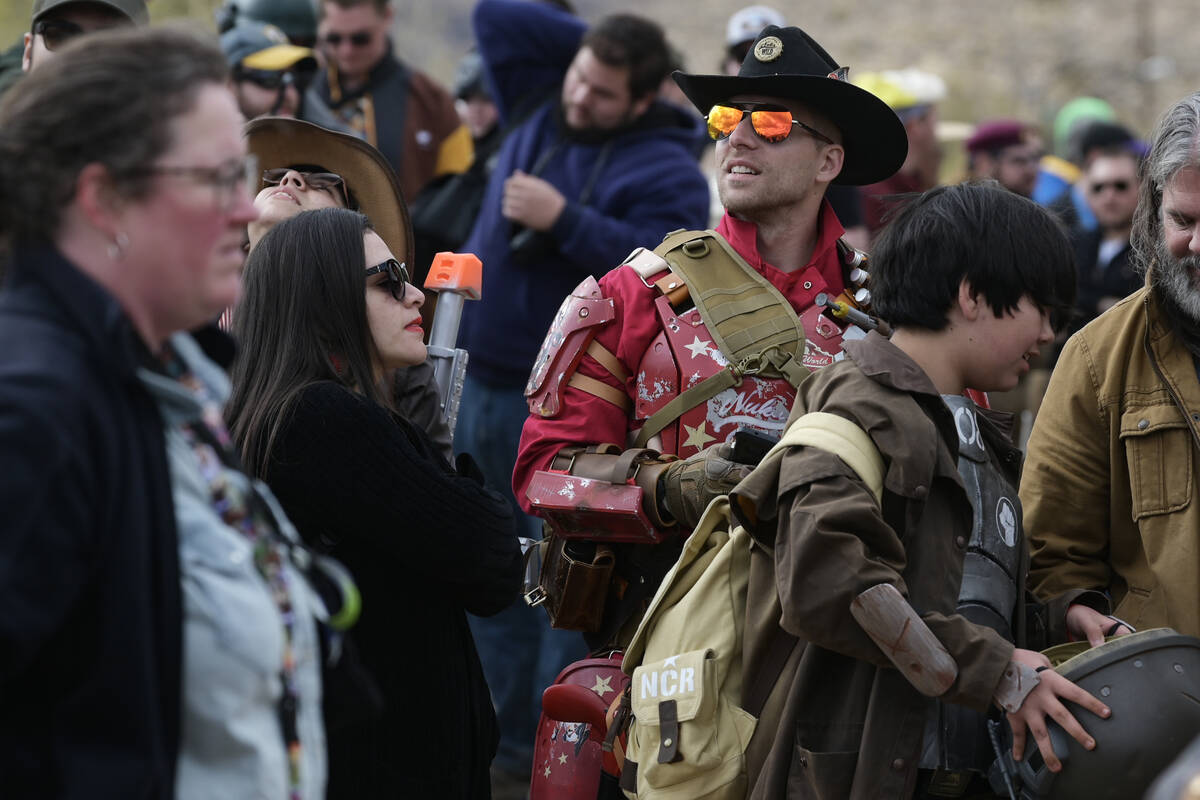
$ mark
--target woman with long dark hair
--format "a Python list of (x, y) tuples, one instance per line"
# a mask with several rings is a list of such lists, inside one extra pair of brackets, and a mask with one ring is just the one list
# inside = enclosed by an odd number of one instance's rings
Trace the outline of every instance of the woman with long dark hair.
[[(337, 557), (353, 572), (362, 595), (362, 616), (349, 635), (385, 700), (380, 717), (330, 729), (330, 797), (488, 797), (488, 769), (497, 741), (496, 719), (464, 613), (494, 614), (511, 603), (519, 588), (520, 560), (510, 507), (502, 496), (485, 488), (468, 457), (451, 468), (421, 431), (393, 411), (383, 378), (389, 370), (423, 361), (427, 355), (420, 326), (423, 295), (362, 215), (342, 208), (307, 212), (278, 224), (257, 244), (246, 265), (244, 295), (233, 318), (242, 353), (232, 372), (234, 391), (226, 416), (249, 472), (268, 481), (308, 544)], [(340, 710), (326, 706), (327, 719)]]

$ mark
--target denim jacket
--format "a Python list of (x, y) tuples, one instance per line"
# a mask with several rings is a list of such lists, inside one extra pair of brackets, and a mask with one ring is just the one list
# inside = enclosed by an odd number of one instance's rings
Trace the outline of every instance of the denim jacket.
[[(222, 797), (285, 799), (290, 795), (289, 760), (280, 721), (285, 632), (280, 610), (255, 562), (254, 542), (222, 520), (213, 504), (213, 493), (202, 469), (202, 451), (189, 442), (184, 426), (199, 419), (203, 408), (191, 391), (173, 378), (142, 368), (138, 375), (158, 403), (164, 422), (178, 529), (184, 617), (181, 745), (175, 786), (178, 799)], [(298, 702), (297, 728), (301, 745), (299, 796), (307, 800), (324, 798), (326, 778), (326, 745), (321, 710), (320, 654), (315, 620), (326, 616), (325, 606), (290, 560), (283, 558), (284, 577), (295, 619), (292, 635), (295, 668), (293, 676)], [(176, 334), (170, 344), (192, 373), (223, 404), (229, 393), (229, 382), (220, 368), (207, 358), (189, 335)], [(284, 538), (300, 540), (267, 487), (258, 481), (256, 489), (271, 509)], [(236, 490), (248, 490), (250, 478), (228, 467), (221, 467), (221, 478)]]

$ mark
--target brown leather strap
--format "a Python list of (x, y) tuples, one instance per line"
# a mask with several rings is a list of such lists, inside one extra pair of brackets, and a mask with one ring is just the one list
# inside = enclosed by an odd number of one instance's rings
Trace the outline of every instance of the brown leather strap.
[(657, 757), (658, 763), (663, 764), (672, 763), (682, 760), (679, 750), (679, 743), (680, 729), (677, 711), (677, 704), (675, 700), (667, 700), (659, 703), (660, 745)]
[(619, 381), (623, 384), (629, 379), (629, 373), (614, 354), (593, 338), (585, 351)]
[(599, 380), (594, 379), (576, 372), (568, 381), (568, 385), (609, 402), (626, 412), (632, 410), (632, 401), (625, 393)]
[(690, 292), (685, 282), (673, 272), (669, 272), (653, 284), (666, 297), (669, 304), (674, 308), (678, 308), (690, 298)]
[(656, 458), (659, 454), (653, 450), (642, 448), (635, 448), (624, 451), (615, 461), (608, 482), (619, 485), (625, 484), (632, 472), (634, 463), (641, 458)]

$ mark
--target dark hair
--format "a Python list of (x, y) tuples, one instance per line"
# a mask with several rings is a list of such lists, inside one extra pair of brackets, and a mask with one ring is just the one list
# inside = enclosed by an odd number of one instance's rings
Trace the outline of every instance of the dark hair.
[(6, 177), (0, 184), (0, 233), (15, 240), (52, 240), (58, 231), (63, 210), (73, 199), (79, 173), (88, 164), (101, 163), (113, 177), (114, 189), (123, 197), (135, 199), (145, 196), (150, 184), (143, 170), (171, 147), (171, 122), (193, 108), (199, 90), (209, 84), (223, 84), (229, 79), (225, 58), (210, 35), (183, 27), (172, 26), (155, 28), (122, 28), (81, 37), (15, 85), (0, 102), (0, 172)]
[(277, 224), (261, 239), (248, 258), (244, 274), (244, 294), (234, 313), (232, 330), (239, 343), (241, 354), (230, 373), (234, 391), (226, 407), (226, 419), (249, 473), (261, 477), (267, 465), (275, 439), (299, 392), (316, 381), (336, 381), (379, 403), (390, 403), (377, 388), (372, 368), (374, 351), (367, 318), (364, 234), (372, 228), (364, 215), (347, 209), (331, 208), (304, 212)]
[(325, 4), (330, 3), (344, 9), (349, 9), (361, 6), (368, 5), (372, 6), (380, 15), (385, 15), (390, 4), (391, 0), (317, 0), (317, 18), (322, 21), (325, 17)]
[(901, 209), (876, 240), (870, 263), (872, 306), (877, 314), (894, 326), (942, 330), (964, 280), (985, 298), (996, 316), (1015, 311), (1022, 297), (1027, 295), (1041, 308), (1050, 312), (1055, 329), (1066, 325), (1074, 301), (1076, 281), (1073, 251), (1060, 222), (1036, 203), (1002, 188), (992, 180), (936, 188), (915, 197)]
[(610, 67), (628, 69), (631, 97), (636, 100), (656, 91), (670, 70), (670, 50), (661, 27), (648, 19), (633, 14), (614, 14), (604, 18), (586, 32), (580, 47), (588, 47), (598, 60)]
[(1131, 131), (1120, 124), (1097, 120), (1082, 127), (1078, 137), (1077, 145), (1078, 149), (1076, 163), (1082, 164), (1089, 159), (1097, 155), (1096, 151), (1108, 152), (1115, 148), (1122, 148), (1131, 149), (1135, 143), (1135, 138)]
[(1200, 91), (1187, 96), (1165, 113), (1154, 132), (1150, 151), (1143, 164), (1138, 201), (1133, 223), (1131, 242), (1139, 268), (1144, 274), (1151, 270), (1162, 234), (1161, 206), (1164, 190), (1177, 173), (1186, 168), (1200, 168)]

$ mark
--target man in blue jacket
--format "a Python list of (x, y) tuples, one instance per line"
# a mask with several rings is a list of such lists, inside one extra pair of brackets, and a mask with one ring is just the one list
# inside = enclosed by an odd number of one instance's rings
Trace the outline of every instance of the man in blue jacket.
[[(483, 261), (483, 299), (465, 310), (459, 342), (471, 355), (456, 435), (456, 449), (473, 453), (493, 486), (509, 487), (522, 425), (529, 412), (522, 392), (546, 330), (564, 296), (587, 275), (601, 276), (637, 246), (658, 242), (671, 230), (706, 226), (709, 190), (691, 151), (699, 123), (697, 117), (657, 101), (657, 89), (669, 72), (669, 49), (659, 26), (629, 13), (606, 17), (589, 30), (575, 17), (548, 4), (508, 0), (483, 0), (475, 9), (473, 22), (480, 52), (507, 133), (487, 188), (480, 215), (464, 249)], [(501, 769), (527, 775), (541, 690), (553, 681), (559, 669), (584, 653), (579, 635), (549, 629), (543, 613), (519, 602), (507, 612), (473, 627), (501, 721), (502, 739), (496, 762)], [(524, 535), (540, 539), (540, 523), (523, 515)]]

